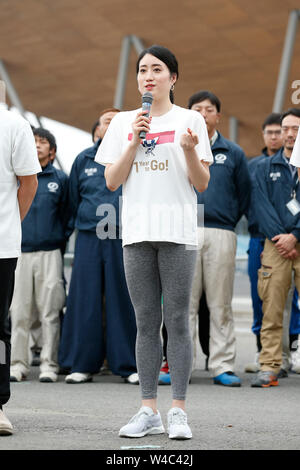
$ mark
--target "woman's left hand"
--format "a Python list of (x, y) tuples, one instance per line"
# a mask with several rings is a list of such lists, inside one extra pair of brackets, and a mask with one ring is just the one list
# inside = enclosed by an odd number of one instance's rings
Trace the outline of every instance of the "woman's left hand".
[(182, 134), (180, 140), (180, 144), (184, 151), (185, 150), (192, 150), (199, 142), (198, 135), (195, 133), (189, 128), (188, 128), (186, 134)]

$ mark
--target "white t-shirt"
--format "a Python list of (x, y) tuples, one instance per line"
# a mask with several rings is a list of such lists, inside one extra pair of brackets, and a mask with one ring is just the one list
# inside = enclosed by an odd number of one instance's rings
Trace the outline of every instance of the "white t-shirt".
[(28, 122), (23, 118), (9, 111), (3, 110), (0, 106), (0, 258), (14, 258), (20, 256), (21, 252), (21, 225), (17, 195), (18, 186), (16, 175), (21, 176), (32, 175), (42, 171), (38, 159), (36, 147), (32, 131)]
[(294, 146), (292, 154), (290, 159), (290, 163), (298, 168), (300, 168), (300, 126), (299, 128), (296, 140)]
[[(135, 159), (128, 177), (123, 186), (122, 229), (123, 246), (143, 241), (165, 241), (190, 245), (197, 245), (197, 197), (194, 189), (188, 178), (186, 159), (180, 143), (181, 135), (187, 132), (187, 127), (197, 133), (199, 138), (199, 143), (195, 148), (200, 160), (213, 162), (213, 158), (205, 122), (200, 113), (173, 105), (171, 110), (162, 116), (157, 117), (153, 116), (150, 126), (150, 132), (138, 148)], [(132, 137), (132, 125), (139, 110), (118, 113), (112, 120), (96, 155), (95, 160), (101, 164), (115, 163), (126, 149)]]

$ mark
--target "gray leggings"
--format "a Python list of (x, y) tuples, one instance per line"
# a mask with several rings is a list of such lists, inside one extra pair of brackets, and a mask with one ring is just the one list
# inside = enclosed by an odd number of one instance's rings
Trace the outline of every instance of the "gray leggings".
[(138, 371), (142, 394), (142, 399), (149, 399), (156, 398), (159, 372), (162, 362), (162, 346), (160, 332), (162, 321), (162, 314), (161, 298), (163, 294), (163, 315), (168, 334), (167, 354), (171, 377), (173, 399), (180, 400), (185, 400), (192, 364), (192, 347), (189, 329), (189, 304), (196, 258), (196, 250), (186, 250), (185, 245), (167, 242), (142, 242), (125, 246), (123, 250), (126, 279), (131, 299), (135, 310), (137, 325), (136, 358)]

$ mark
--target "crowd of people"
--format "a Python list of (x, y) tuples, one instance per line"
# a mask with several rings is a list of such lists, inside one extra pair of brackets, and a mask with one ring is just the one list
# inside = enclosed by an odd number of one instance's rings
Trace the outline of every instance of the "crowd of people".
[[(170, 438), (189, 438), (193, 435), (187, 425), (184, 407), (187, 385), (194, 369), (200, 369), (200, 346), (207, 357), (207, 367), (215, 384), (227, 387), (241, 387), (241, 378), (235, 373), (236, 343), (232, 306), (237, 238), (235, 229), (242, 216), (247, 216), (250, 236), (248, 266), (253, 308), (253, 330), (258, 348), (253, 363), (246, 365), (245, 371), (256, 373), (251, 383), (253, 387), (278, 386), (278, 378), (287, 377), (290, 370), (300, 374), (300, 347), (297, 342), (300, 331), (300, 312), (298, 302), (300, 282), (300, 192), (297, 168), (300, 164), (300, 142), (295, 146), (300, 123), (300, 109), (292, 108), (281, 114), (269, 114), (262, 125), (262, 135), (265, 146), (260, 156), (248, 160), (242, 148), (224, 137), (218, 129), (221, 116), (221, 101), (212, 91), (203, 90), (191, 95), (185, 110), (173, 104), (173, 91), (178, 75), (177, 61), (164, 50), (151, 48), (140, 55), (137, 67), (139, 92), (154, 91), (153, 113), (151, 118), (141, 111), (121, 112), (114, 108), (104, 109), (92, 129), (93, 145), (76, 156), (69, 176), (54, 165), (57, 148), (55, 137), (46, 129), (32, 128), (40, 167), (33, 164), (32, 169), (37, 173), (38, 187), (31, 206), (22, 223), (22, 241), (10, 311), (11, 343), (10, 381), (21, 382), (29, 375), (31, 359), (30, 346), (36, 328), (39, 333), (39, 382), (56, 382), (59, 374), (64, 374), (67, 385), (90, 382), (95, 374), (109, 372), (120, 376), (128, 383), (141, 385), (143, 406), (134, 420), (120, 430), (120, 436), (134, 436), (164, 432), (156, 402), (156, 384), (172, 384), (173, 404), (168, 416)], [(185, 236), (173, 229), (172, 235), (156, 236), (154, 226), (133, 227), (134, 216), (129, 206), (149, 188), (150, 174), (153, 193), (170, 205), (182, 198), (187, 204), (197, 196), (198, 228), (184, 217)], [(172, 175), (178, 179), (176, 188), (161, 185), (162, 177), (175, 153), (160, 143), (173, 143), (176, 132), (184, 137), (177, 142), (176, 169)], [(66, 290), (63, 259), (69, 237), (76, 230), (76, 244), (70, 284)], [(112, 205), (119, 215), (123, 189), (122, 220), (107, 221), (107, 214), (98, 210), (101, 205)], [(136, 430), (142, 415), (149, 421), (147, 430)], [(139, 160), (133, 167), (134, 157), (140, 153), (148, 159), (144, 166)], [(140, 146), (140, 130), (147, 131), (146, 146)], [(160, 84), (169, 83), (167, 93), (157, 96)], [(99, 237), (98, 229), (102, 222), (103, 230), (115, 236)], [(1, 404), (5, 404), (8, 392), (0, 392)], [(183, 169), (189, 175), (185, 182), (181, 175)], [(178, 147), (183, 151), (186, 162), (182, 162)], [(161, 166), (152, 166), (151, 161), (161, 162)], [(163, 78), (164, 66), (170, 78)], [(192, 249), (182, 251), (184, 245), (191, 245)], [(202, 164), (195, 163), (197, 154)], [(178, 431), (178, 423), (186, 428)], [(25, 168), (24, 174), (34, 174)], [(125, 148), (122, 138), (130, 145)], [(22, 179), (22, 168), (17, 175)], [(204, 335), (201, 327), (206, 322)], [(207, 346), (203, 348), (203, 335)]]

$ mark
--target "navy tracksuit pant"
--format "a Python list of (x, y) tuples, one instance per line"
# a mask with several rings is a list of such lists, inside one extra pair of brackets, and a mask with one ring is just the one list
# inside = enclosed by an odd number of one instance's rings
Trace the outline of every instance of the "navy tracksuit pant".
[[(251, 293), (253, 308), (253, 319), (252, 332), (256, 335), (260, 334), (263, 314), (262, 309), (262, 302), (258, 295), (257, 290), (258, 275), (257, 271), (261, 266), (261, 261), (260, 256), (263, 250), (263, 243), (261, 243), (262, 238), (251, 237), (250, 239), (248, 253), (248, 273), (251, 285)], [(290, 324), (290, 335), (296, 335), (300, 333), (300, 312), (298, 306), (298, 294), (296, 288), (293, 297), (292, 310)]]
[[(106, 356), (110, 368), (114, 374), (125, 377), (136, 372), (135, 350), (136, 334), (136, 324), (134, 310), (130, 299), (124, 274), (122, 241), (118, 239), (114, 240), (109, 239), (103, 240), (98, 239), (95, 232), (79, 231), (76, 243), (75, 254), (66, 312), (63, 321), (61, 341), (59, 351), (59, 365), (74, 372), (88, 373), (98, 373)], [(105, 297), (106, 325), (106, 339), (103, 330), (103, 293)]]
[(11, 346), (10, 342), (11, 334), (8, 319), (8, 314), (14, 290), (14, 285), (15, 271), (17, 262), (17, 258), (10, 258), (6, 259), (0, 259), (0, 410), (2, 405), (6, 404), (10, 397), (10, 360)]

